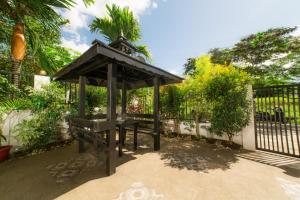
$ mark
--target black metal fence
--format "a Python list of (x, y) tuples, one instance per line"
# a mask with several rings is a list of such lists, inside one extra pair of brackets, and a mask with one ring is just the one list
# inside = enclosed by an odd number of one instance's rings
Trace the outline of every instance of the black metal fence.
[(291, 85), (285, 85), (265, 87), (255, 88), (253, 89), (254, 95), (255, 126), (256, 146), (257, 149), (267, 151), (293, 156), (300, 157), (300, 145), (299, 141), (300, 123), (300, 84), (295, 84)]
[[(194, 107), (196, 106), (195, 99), (197, 99), (190, 95), (186, 95), (180, 100), (179, 104), (179, 108), (178, 110), (177, 108), (175, 112), (168, 112), (166, 108), (168, 106), (164, 102), (160, 102), (160, 115), (162, 119), (173, 119), (175, 118), (180, 120), (181, 121), (194, 121), (195, 119), (195, 109), (200, 109)], [(148, 95), (150, 96), (136, 96), (133, 98), (129, 98), (127, 102), (128, 102), (127, 109), (129, 109), (129, 112), (133, 112), (147, 114), (152, 114), (153, 112), (153, 99), (152, 95)], [(204, 122), (208, 120), (209, 112), (207, 107), (205, 106), (206, 107), (200, 110), (202, 110), (199, 114), (199, 121), (200, 121)], [(199, 108), (199, 106), (203, 106), (205, 105), (198, 105)]]

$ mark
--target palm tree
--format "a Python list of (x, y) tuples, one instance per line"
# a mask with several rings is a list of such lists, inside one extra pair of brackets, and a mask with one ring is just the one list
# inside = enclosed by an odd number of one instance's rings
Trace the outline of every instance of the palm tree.
[[(30, 20), (49, 28), (59, 30), (59, 26), (57, 22), (62, 20), (59, 14), (55, 12), (54, 8), (60, 8), (67, 9), (71, 7), (75, 4), (73, 0), (1, 0), (0, 3), (1, 16), (1, 20), (7, 21), (11, 24), (12, 28), (11, 47), (11, 55), (12, 65), (11, 74), (12, 72), (11, 82), (17, 87), (19, 87), (19, 83), (21, 68), (21, 64), (24, 58), (26, 50), (26, 38), (30, 38), (29, 42), (32, 48), (34, 53), (41, 53), (38, 50), (40, 43), (38, 35), (32, 30), (30, 30), (30, 26), (28, 24)], [(95, 0), (84, 0), (86, 5), (90, 4)], [(25, 30), (28, 29), (29, 37), (25, 37)], [(44, 55), (38, 55), (43, 59)]]
[[(90, 23), (90, 28), (91, 32), (95, 32), (104, 35), (107, 41), (112, 42), (118, 39), (119, 36), (123, 36), (129, 41), (133, 43), (138, 42), (141, 38), (141, 31), (140, 26), (138, 20), (134, 16), (133, 12), (129, 10), (129, 7), (121, 8), (113, 3), (112, 6), (106, 5), (107, 11), (108, 16), (101, 18), (95, 18), (91, 24)], [(143, 54), (146, 58), (150, 59), (151, 55), (147, 48), (147, 46), (143, 45), (134, 45), (139, 53)]]

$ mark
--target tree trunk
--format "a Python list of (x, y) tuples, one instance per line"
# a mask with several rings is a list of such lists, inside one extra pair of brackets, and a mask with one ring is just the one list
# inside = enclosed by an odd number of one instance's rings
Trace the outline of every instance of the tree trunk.
[(19, 88), (20, 84), (20, 75), (21, 69), (20, 64), (23, 59), (24, 59), (26, 46), (25, 37), (24, 38), (25, 25), (22, 23), (16, 23), (13, 28), (13, 34), (11, 44), (11, 50), (12, 66), (11, 73), (12, 71), (11, 82), (16, 88)]
[(12, 60), (11, 79), (11, 83), (17, 88), (21, 87), (20, 86), (20, 75), (21, 69), (20, 62), (16, 61), (17, 60)]
[(231, 145), (233, 144), (233, 134), (227, 134), (228, 136), (230, 146)]
[(180, 123), (179, 119), (175, 118), (173, 121), (174, 125), (174, 132), (176, 132), (177, 136), (179, 136), (181, 132), (180, 129)]
[(196, 132), (196, 136), (199, 137), (200, 137), (200, 133), (199, 122), (199, 114), (196, 110), (195, 115), (195, 120)]

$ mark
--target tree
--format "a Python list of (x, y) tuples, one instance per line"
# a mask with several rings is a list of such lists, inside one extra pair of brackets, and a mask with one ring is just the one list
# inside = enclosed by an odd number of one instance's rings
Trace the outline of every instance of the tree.
[(247, 97), (247, 87), (250, 82), (250, 78), (246, 73), (235, 68), (231, 66), (227, 67), (223, 67), (223, 70), (214, 71), (214, 70), (210, 73), (210, 77), (205, 84), (204, 89), (204, 95), (207, 101), (210, 102), (212, 108), (210, 121), (211, 123), (210, 131), (220, 136), (226, 134), (228, 137), (230, 145), (233, 139), (233, 136), (239, 132), (248, 124), (250, 117), (250, 103)]
[(185, 64), (184, 65), (184, 75), (186, 75), (193, 76), (196, 68), (196, 58), (188, 58)]
[[(291, 74), (293, 76), (295, 72), (299, 71), (299, 67), (294, 63), (296, 59), (294, 56), (299, 54), (300, 46), (300, 39), (291, 35), (291, 33), (297, 28), (274, 28), (263, 32), (259, 32), (255, 34), (251, 34), (235, 44), (233, 48), (226, 49), (212, 49), (210, 52), (212, 59), (214, 63), (229, 65), (232, 64), (242, 69), (250, 74), (257, 82), (263, 80), (272, 80), (275, 76), (277, 81), (279, 80), (283, 81), (290, 78)], [(289, 68), (285, 68), (283, 64), (284, 60), (286, 63), (292, 63)]]
[(196, 135), (200, 137), (200, 131), (199, 127), (201, 114), (203, 115), (203, 114), (208, 112), (207, 103), (204, 97), (204, 89), (203, 87), (205, 83), (209, 77), (212, 70), (222, 69), (224, 66), (219, 65), (211, 63), (211, 57), (208, 55), (203, 55), (197, 58), (196, 57), (194, 62), (195, 67), (193, 71), (193, 75), (188, 77), (184, 83), (183, 89), (186, 96), (188, 97), (190, 105), (188, 105), (192, 107), (195, 124), (196, 131)]
[[(101, 18), (95, 18), (91, 24), (90, 23), (90, 28), (91, 32), (95, 32), (104, 35), (107, 41), (112, 42), (118, 39), (119, 36), (123, 36), (129, 41), (133, 43), (138, 42), (141, 38), (141, 31), (140, 26), (138, 20), (134, 16), (133, 12), (129, 10), (129, 7), (121, 8), (113, 3), (112, 6), (106, 5), (107, 11), (108, 16)], [(151, 56), (150, 52), (147, 50), (147, 46), (143, 45), (135, 45), (139, 53), (143, 54), (146, 58), (150, 58)]]
[[(43, 70), (50, 76), (57, 72), (61, 68), (65, 65), (69, 63), (79, 55), (78, 53), (66, 48), (60, 46), (60, 39), (61, 35), (60, 30), (53, 29), (50, 27), (46, 27), (39, 23), (33, 20), (29, 17), (27, 17), (27, 33), (25, 36), (27, 42), (28, 40), (28, 44), (26, 47), (26, 55), (21, 63), (22, 72), (18, 78), (21, 83), (18, 88), (23, 92), (28, 93), (27, 87), (33, 85), (33, 79), (27, 77), (31, 77), (34, 74), (40, 74)], [(10, 46), (11, 28), (9, 24), (5, 23), (0, 19), (0, 23), (4, 26), (0, 26), (0, 31), (2, 28), (2, 38), (0, 37), (0, 58), (1, 73), (8, 77), (8, 80), (10, 80), (9, 71), (11, 71), (11, 57)], [(58, 26), (65, 24), (65, 20), (61, 21), (58, 21)], [(38, 39), (38, 48), (34, 49), (36, 45), (32, 44)], [(20, 97), (15, 93), (10, 93), (15, 95), (10, 97)], [(36, 35), (35, 39), (32, 38)]]
[[(1, 24), (3, 23), (11, 27), (12, 27), (11, 35), (11, 45), (10, 43), (11, 51), (12, 68), (11, 70), (13, 75), (11, 80), (13, 84), (17, 87), (19, 86), (19, 75), (21, 71), (21, 64), (25, 56), (26, 46), (26, 40), (30, 45), (34, 53), (40, 54), (40, 59), (44, 60), (43, 56), (43, 51), (41, 51), (40, 44), (39, 35), (31, 29), (30, 23), (34, 22), (50, 30), (50, 29), (59, 30), (59, 25), (62, 20), (59, 14), (55, 12), (54, 8), (69, 8), (75, 4), (73, 0), (29, 0), (2, 0), (0, 3)], [(84, 3), (89, 4), (93, 2), (93, 0), (85, 0)], [(24, 34), (26, 29), (28, 30), (28, 37)], [(4, 33), (4, 28), (1, 28), (1, 32)], [(27, 41), (28, 38), (30, 38), (30, 41)]]
[(209, 53), (211, 56), (211, 61), (216, 64), (226, 65), (230, 65), (232, 61), (233, 57), (231, 49), (225, 49), (213, 48), (215, 49), (211, 49)]

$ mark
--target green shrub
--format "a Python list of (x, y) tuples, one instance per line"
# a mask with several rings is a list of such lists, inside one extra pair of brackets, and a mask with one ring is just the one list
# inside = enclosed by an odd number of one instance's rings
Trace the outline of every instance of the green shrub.
[(232, 67), (228, 67), (223, 70), (216, 73), (212, 73), (212, 75), (205, 84), (204, 93), (206, 100), (211, 103), (211, 124), (210, 131), (220, 136), (226, 134), (228, 137), (230, 142), (232, 142), (233, 136), (237, 133), (241, 131), (249, 122), (250, 112), (250, 102), (247, 96), (247, 88), (250, 83), (249, 76), (245, 73), (238, 70)]
[(59, 136), (58, 123), (62, 118), (62, 114), (66, 109), (64, 102), (64, 91), (62, 86), (58, 83), (51, 83), (50, 85), (44, 86), (42, 90), (31, 91), (30, 95), (26, 98), (18, 99), (7, 103), (13, 105), (12, 109), (13, 108), (20, 108), (23, 110), (28, 109), (32, 111), (33, 116), (30, 120), (26, 120), (21, 123), (15, 128), (18, 133), (18, 137), (27, 148), (40, 148), (46, 145), (50, 142), (56, 140)]
[(10, 94), (17, 94), (21, 92), (16, 88), (16, 87), (9, 83), (9, 81), (2, 75), (0, 75), (0, 102), (3, 102), (9, 99)]
[(93, 109), (96, 107), (100, 108), (100, 109), (102, 112), (105, 107), (106, 109), (107, 104), (107, 93), (106, 88), (100, 87), (91, 86), (87, 86), (86, 89), (86, 107), (88, 112), (93, 112)]

